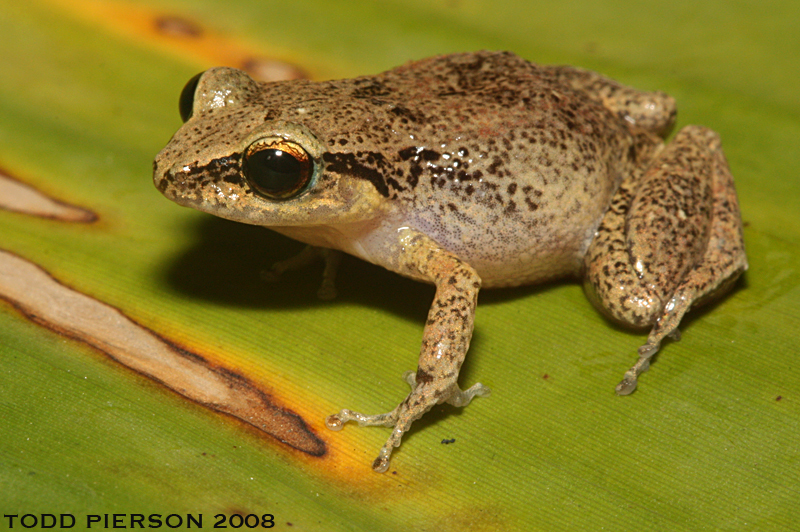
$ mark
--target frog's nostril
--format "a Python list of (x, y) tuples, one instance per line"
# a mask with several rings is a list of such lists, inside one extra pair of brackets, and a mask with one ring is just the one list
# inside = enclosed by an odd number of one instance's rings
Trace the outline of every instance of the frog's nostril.
[(168, 187), (169, 185), (169, 179), (164, 174), (156, 183), (156, 187), (160, 192), (164, 193)]

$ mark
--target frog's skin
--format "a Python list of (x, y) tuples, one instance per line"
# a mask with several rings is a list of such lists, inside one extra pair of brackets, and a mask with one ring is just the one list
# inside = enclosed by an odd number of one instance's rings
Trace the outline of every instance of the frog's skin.
[[(456, 383), (471, 337), (479, 288), (525, 285), (565, 277), (582, 278), (591, 301), (613, 321), (651, 331), (637, 361), (616, 389), (618, 394), (629, 394), (665, 336), (677, 337), (679, 321), (689, 308), (727, 290), (747, 267), (734, 184), (716, 132), (697, 126), (685, 126), (667, 146), (662, 142), (676, 119), (674, 99), (660, 92), (638, 92), (592, 72), (566, 66), (538, 66), (509, 53), (480, 52), (437, 57), (410, 63), (379, 75), (325, 82), (299, 81), (256, 83), (240, 70), (214, 67), (189, 83), (181, 98), (185, 124), (155, 159), (154, 184), (169, 200), (231, 220), (267, 227), (312, 246), (343, 251), (408, 277), (435, 284), (436, 292), (425, 327), (417, 372), (409, 372), (410, 394), (390, 413), (369, 416), (345, 410), (328, 418), (327, 425), (336, 430), (348, 421), (394, 427), (372, 468), (379, 472), (388, 469), (390, 454), (414, 421), (439, 402), (465, 406), (475, 396), (489, 393), (480, 383), (462, 392)], [(298, 155), (308, 161), (274, 174), (274, 160)], [(278, 266), (279, 271), (305, 262), (316, 253), (313, 249), (300, 258)]]

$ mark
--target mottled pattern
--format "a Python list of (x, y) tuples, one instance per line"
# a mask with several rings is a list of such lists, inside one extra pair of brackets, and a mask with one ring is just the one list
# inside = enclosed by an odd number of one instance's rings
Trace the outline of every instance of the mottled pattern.
[[(509, 53), (482, 52), (427, 58), (374, 76), (323, 82), (299, 81), (258, 84), (236, 69), (212, 69), (199, 78), (190, 118), (156, 159), (153, 178), (160, 191), (178, 203), (234, 220), (266, 226), (309, 244), (344, 251), (406, 276), (437, 285), (426, 325), (417, 370), (407, 377), (413, 392), (391, 412), (373, 416), (345, 410), (327, 419), (330, 428), (339, 428), (348, 421), (395, 427), (372, 467), (383, 472), (404, 432), (433, 405), (444, 402), (465, 406), (474, 396), (489, 393), (480, 383), (462, 392), (456, 383), (471, 337), (479, 287), (512, 286), (568, 276), (584, 276), (587, 294), (606, 315), (627, 325), (652, 329), (638, 361), (618, 387), (618, 393), (630, 393), (665, 336), (676, 335), (680, 319), (691, 306), (726, 290), (747, 266), (733, 181), (715, 133), (700, 127), (685, 127), (666, 148), (662, 140), (675, 124), (675, 101), (664, 93), (633, 90), (597, 74), (569, 66), (538, 66)], [(276, 139), (298, 145), (313, 159), (316, 170), (308, 186), (291, 199), (269, 200), (250, 186), (241, 168), (249, 145)], [(327, 254), (326, 283), (330, 289), (334, 260)]]
[[(362, 199), (364, 215), (387, 217), (387, 205), (396, 224), (417, 228), (471, 264), (480, 273), (485, 286), (511, 286), (578, 274), (588, 241), (619, 182), (636, 168), (640, 143), (630, 132), (630, 123), (602, 103), (610, 97), (586, 98), (585, 84), (624, 88), (593, 73), (568, 67), (541, 67), (507, 53), (479, 53), (439, 57), (415, 62), (376, 76), (324, 82), (296, 81), (256, 85), (224, 70), (213, 75), (224, 80), (201, 80), (200, 93), (219, 93), (205, 87), (236, 83), (247, 87), (233, 106), (200, 109), (158, 158), (173, 163), (184, 158), (192, 169), (189, 173), (174, 172), (166, 163), (156, 180), (160, 190), (177, 201), (225, 217), (267, 226), (337, 223), (342, 219), (294, 219), (307, 213), (310, 201), (338, 201), (339, 186), (347, 180), (367, 181), (375, 190)], [(242, 150), (258, 135), (283, 135), (287, 123), (300, 126), (321, 145), (319, 185), (291, 203), (296, 212), (259, 204), (259, 212), (252, 212), (252, 202), (261, 202), (245, 181), (220, 183), (227, 166), (214, 163)], [(643, 93), (625, 89), (640, 99), (670, 107), (671, 99), (659, 93)], [(187, 186), (195, 164), (208, 170), (192, 189)], [(391, 268), (371, 249), (359, 256)], [(647, 147), (659, 138), (645, 139)]]

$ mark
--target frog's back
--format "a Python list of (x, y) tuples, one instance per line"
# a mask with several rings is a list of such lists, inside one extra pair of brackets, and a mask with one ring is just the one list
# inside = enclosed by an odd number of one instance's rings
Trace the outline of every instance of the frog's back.
[[(561, 84), (551, 67), (540, 67), (511, 54), (480, 53), (436, 58), (408, 65), (385, 75), (389, 86), (396, 76), (398, 89), (406, 87), (408, 114), (423, 124), (416, 143), (400, 154), (407, 159), (402, 177), (397, 175), (398, 195), (414, 206), (406, 211), (415, 225), (474, 264), (487, 286), (521, 284), (578, 272), (585, 249), (629, 163), (632, 141), (628, 128), (599, 103)], [(439, 103), (432, 110), (427, 103), (433, 99)]]
[(538, 66), (509, 53), (480, 52), (437, 57), (410, 63), (376, 76), (311, 84), (309, 90), (320, 89), (329, 96), (327, 102), (309, 99), (303, 108), (307, 125), (330, 147), (324, 157), (326, 169), (371, 180), (380, 193), (397, 205), (398, 223), (420, 230), (473, 265), (488, 286), (516, 285), (577, 273), (583, 253), (618, 184), (635, 157), (632, 136), (625, 124), (602, 104), (560, 82), (555, 67)]

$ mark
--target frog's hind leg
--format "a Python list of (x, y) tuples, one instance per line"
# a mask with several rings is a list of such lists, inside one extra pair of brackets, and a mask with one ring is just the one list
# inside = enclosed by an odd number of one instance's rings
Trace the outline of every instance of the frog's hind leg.
[(744, 250), (740, 215), (732, 177), (717, 134), (705, 128), (691, 125), (681, 130), (672, 142), (657, 155), (641, 176), (631, 176), (620, 187), (587, 252), (585, 263), (585, 286), (590, 297), (597, 306), (612, 318), (624, 324), (640, 328), (652, 327), (646, 343), (639, 350), (639, 359), (616, 388), (617, 394), (626, 395), (636, 388), (638, 376), (648, 368), (650, 359), (658, 350), (663, 339), (671, 335), (677, 337), (680, 320), (689, 309), (727, 291), (747, 266)]
[(642, 91), (622, 84), (595, 72), (566, 65), (544, 67), (545, 71), (554, 76), (561, 82), (577, 90), (599, 102), (605, 107), (625, 121), (637, 127), (665, 138), (672, 129), (676, 118), (676, 106), (674, 98), (661, 91)]

